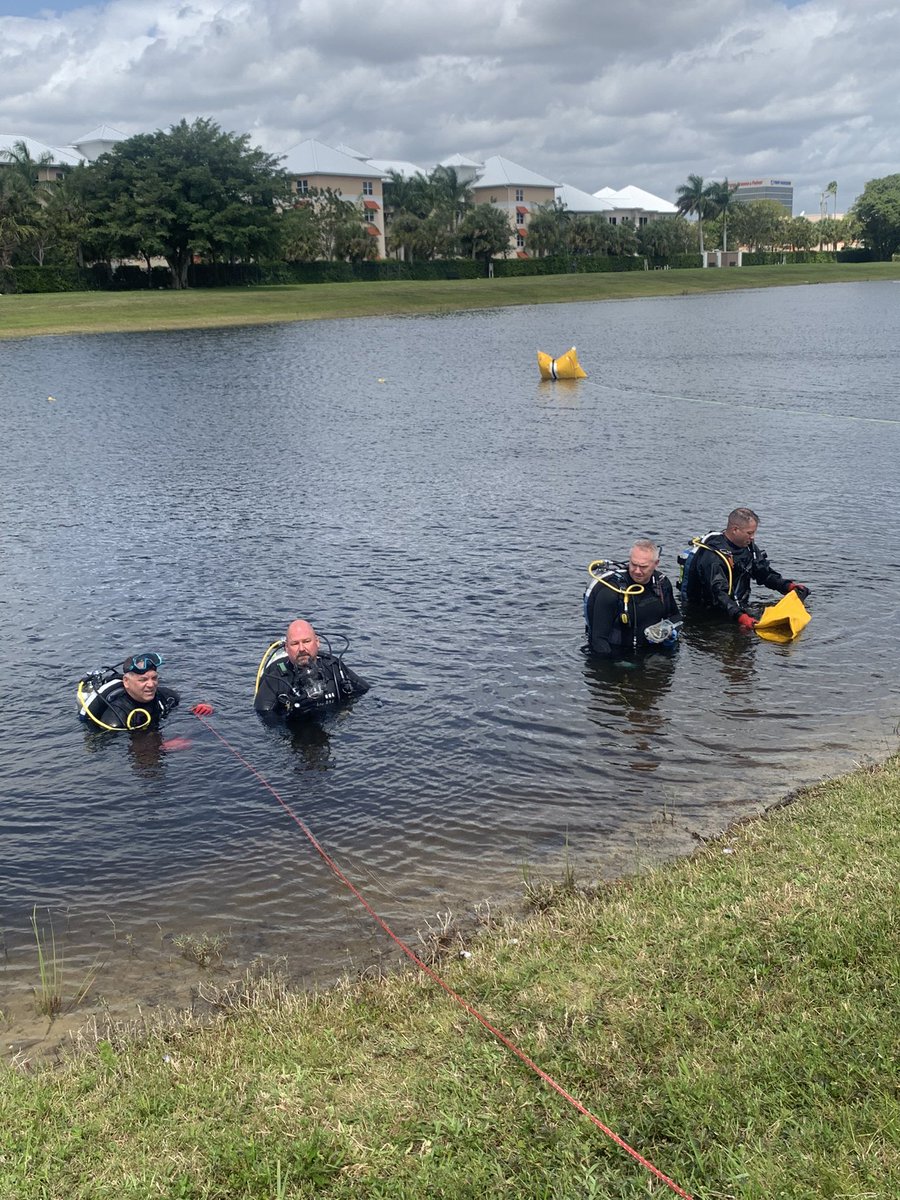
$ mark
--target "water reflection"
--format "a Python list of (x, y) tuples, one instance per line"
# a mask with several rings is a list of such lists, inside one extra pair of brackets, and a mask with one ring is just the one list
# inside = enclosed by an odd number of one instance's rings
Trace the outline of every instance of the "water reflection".
[(670, 693), (678, 656), (677, 652), (648, 654), (632, 659), (603, 659), (587, 656), (584, 675), (590, 698), (587, 711), (588, 719), (605, 730), (612, 727), (632, 749), (627, 753), (630, 770), (653, 773), (661, 763), (661, 743), (669, 722), (665, 701)]

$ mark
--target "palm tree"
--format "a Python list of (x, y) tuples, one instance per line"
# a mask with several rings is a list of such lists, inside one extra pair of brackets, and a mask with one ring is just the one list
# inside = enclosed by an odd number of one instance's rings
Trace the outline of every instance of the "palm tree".
[(468, 182), (460, 179), (455, 168), (439, 164), (432, 171), (429, 177), (433, 199), (433, 211), (445, 214), (448, 219), (451, 231), (455, 237), (460, 224), (466, 213), (472, 206), (473, 198)]
[(695, 174), (690, 174), (686, 183), (679, 186), (676, 192), (676, 207), (683, 216), (696, 215), (698, 220), (700, 254), (704, 256), (703, 227), (702, 223), (704, 218), (712, 215), (713, 208), (710, 191), (717, 186), (715, 183), (705, 184), (703, 177)]
[(537, 206), (532, 212), (528, 228), (529, 249), (538, 256), (549, 254), (558, 254), (564, 252), (566, 244), (566, 231), (572, 215), (560, 200), (556, 200)]
[(707, 186), (706, 191), (710, 204), (710, 216), (721, 216), (723, 220), (723, 252), (727, 252), (727, 224), (729, 211), (733, 210), (736, 201), (735, 196), (738, 185), (730, 185), (727, 178), (721, 182), (713, 181)]
[(837, 190), (838, 186), (837, 181), (832, 181), (828, 183), (824, 193), (833, 197), (834, 205), (834, 216), (836, 219), (837, 211)]

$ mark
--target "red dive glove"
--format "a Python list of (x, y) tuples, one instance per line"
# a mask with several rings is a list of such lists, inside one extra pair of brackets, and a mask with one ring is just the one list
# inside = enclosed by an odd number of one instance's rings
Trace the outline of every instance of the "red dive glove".
[(194, 714), (200, 716), (208, 716), (213, 714), (214, 710), (211, 705), (204, 703), (197, 703), (189, 710)]
[(757, 622), (753, 617), (746, 613), (741, 613), (736, 620), (741, 629), (748, 632), (753, 629)]
[(810, 589), (802, 584), (792, 581), (789, 584), (788, 591), (792, 591), (796, 592), (801, 601), (805, 601), (808, 597), (810, 593)]

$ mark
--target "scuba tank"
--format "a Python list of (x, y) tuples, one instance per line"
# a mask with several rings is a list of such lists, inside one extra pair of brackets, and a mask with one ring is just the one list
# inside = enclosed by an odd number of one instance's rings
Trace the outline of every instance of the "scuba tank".
[(728, 556), (719, 550), (707, 544), (710, 538), (717, 535), (719, 531), (714, 530), (701, 537), (691, 537), (688, 547), (677, 555), (677, 561), (679, 568), (679, 573), (676, 588), (679, 600), (683, 603), (688, 602), (689, 594), (690, 574), (694, 558), (700, 549), (705, 549), (719, 556), (725, 564), (729, 574), (729, 594), (731, 594), (733, 583), (733, 577), (732, 566)]

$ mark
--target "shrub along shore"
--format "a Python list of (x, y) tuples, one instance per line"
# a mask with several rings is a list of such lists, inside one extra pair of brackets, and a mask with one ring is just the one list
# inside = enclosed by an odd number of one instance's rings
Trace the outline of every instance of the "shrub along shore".
[[(438, 968), (452, 987), (603, 1121), (697, 1200), (890, 1200), (900, 1194), (900, 1098), (897, 1087), (898, 920), (900, 756), (818, 787), (702, 846), (694, 856), (619, 883), (581, 890), (569, 881), (530, 887), (531, 912), (521, 920), (493, 920), (461, 956), (458, 944)], [(22, 1200), (245, 1200), (291, 1197), (634, 1199), (672, 1194), (509, 1052), (427, 977), (413, 970), (383, 980), (347, 982), (319, 995), (297, 994), (270, 975), (215, 996), (212, 1023), (183, 1018), (85, 1039), (76, 1056), (31, 1076), (7, 1069), (0, 1078), (0, 1198)]]
[(221, 327), (315, 319), (421, 314), (506, 306), (673, 296), (774, 286), (900, 279), (900, 262), (856, 263), (833, 262), (702, 270), (698, 269), (426, 281), (332, 283), (172, 291), (76, 292), (0, 295), (0, 338), (55, 334), (122, 332)]

